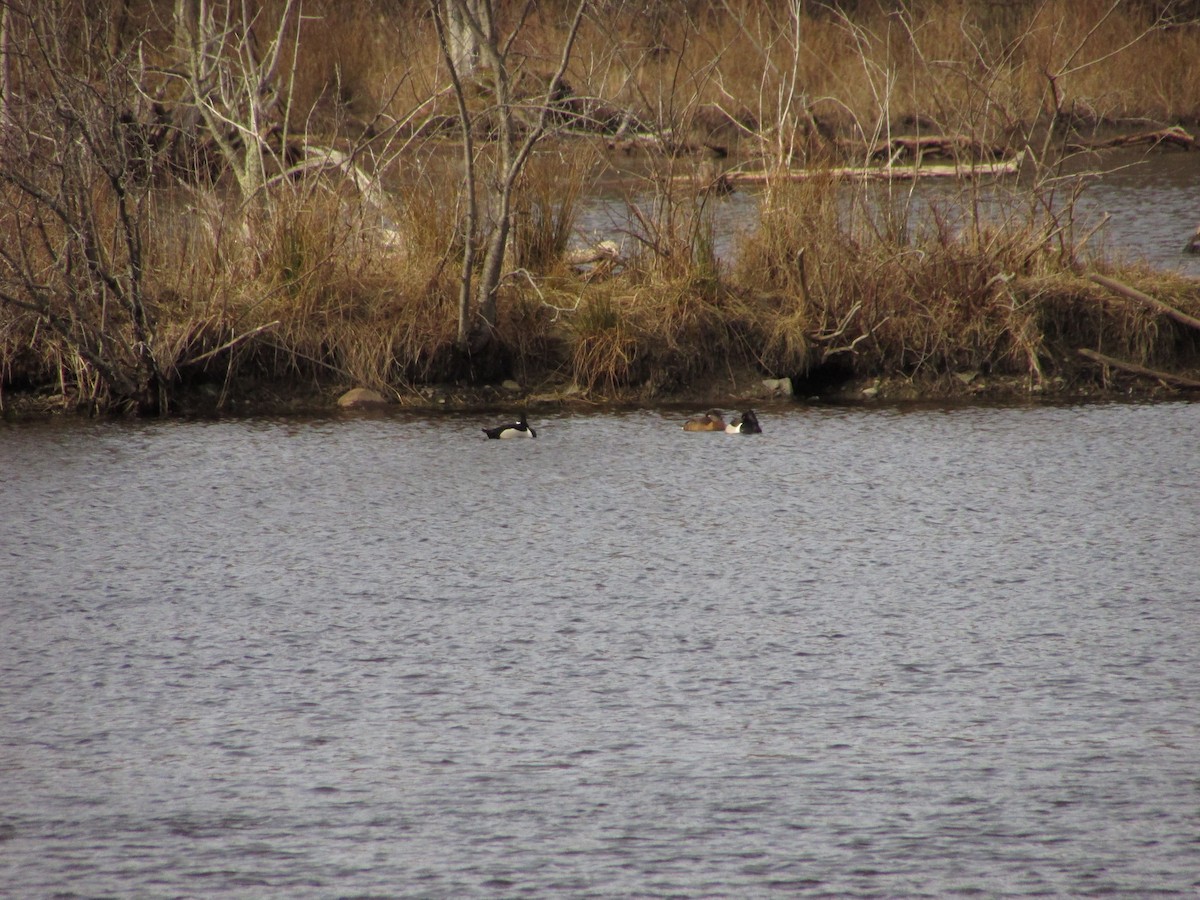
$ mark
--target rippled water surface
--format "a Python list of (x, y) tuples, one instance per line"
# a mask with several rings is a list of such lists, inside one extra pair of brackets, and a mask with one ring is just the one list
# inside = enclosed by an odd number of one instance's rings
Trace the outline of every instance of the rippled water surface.
[(1200, 888), (1200, 404), (843, 411), (799, 406), (762, 410), (763, 436), (682, 433), (675, 411), (537, 416), (537, 441), (485, 441), (479, 416), (0, 425), (0, 892), (16, 897), (85, 896), (690, 897), (1195, 896)]

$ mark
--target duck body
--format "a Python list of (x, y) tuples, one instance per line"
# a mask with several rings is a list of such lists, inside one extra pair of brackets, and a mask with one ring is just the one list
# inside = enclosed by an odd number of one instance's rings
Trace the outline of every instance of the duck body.
[(727, 428), (719, 411), (711, 410), (704, 414), (689, 418), (682, 427), (686, 431), (700, 432), (705, 431), (722, 431)]
[(753, 410), (747, 410), (739, 416), (734, 418), (724, 429), (726, 433), (733, 434), (744, 434), (761, 433), (762, 430), (756, 415)]
[(489, 439), (536, 438), (536, 431), (528, 425), (526, 414), (522, 413), (518, 422), (481, 429)]

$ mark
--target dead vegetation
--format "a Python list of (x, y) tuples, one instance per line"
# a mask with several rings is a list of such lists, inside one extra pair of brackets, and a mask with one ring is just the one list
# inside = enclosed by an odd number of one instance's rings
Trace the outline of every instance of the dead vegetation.
[[(497, 5), (497, 44), (508, 56), (455, 94), (431, 16), (424, 7), (266, 0), (256, 4), (120, 2), (103, 21), (75, 2), (11, 2), (3, 4), (3, 157), (0, 161), (0, 407), (18, 393), (42, 398), (42, 405), (168, 413), (201, 388), (222, 405), (254, 383), (371, 387), (398, 399), (435, 383), (511, 377), (595, 397), (664, 397), (739, 369), (796, 380), (892, 378), (935, 384), (952, 374), (1009, 378), (1039, 392), (1108, 383), (1120, 372), (1185, 388), (1196, 379), (1200, 288), (1190, 280), (1093, 257), (1073, 209), (1086, 181), (1063, 163), (1072, 154), (1139, 140), (1159, 153), (1191, 149), (1200, 112), (1200, 28), (1163, 3), (857, 4), (855, 15), (801, 4), (659, 2), (646, 17), (621, 0), (587, 2), (575, 52), (563, 54), (577, 4)], [(627, 213), (610, 242), (572, 253), (581, 205), (604, 173), (620, 173)], [(741, 183), (761, 190), (760, 220), (728, 255), (715, 249), (716, 195)], [(927, 207), (892, 182), (939, 166), (976, 175), (953, 204)], [(465, 339), (478, 309), (491, 338), (486, 361)], [(1011, 192), (995, 188), (998, 164), (1021, 170)], [(522, 148), (539, 127), (554, 132), (543, 153)], [(882, 187), (843, 183), (855, 171), (886, 179)], [(510, 241), (500, 255), (489, 242), (502, 226)]]

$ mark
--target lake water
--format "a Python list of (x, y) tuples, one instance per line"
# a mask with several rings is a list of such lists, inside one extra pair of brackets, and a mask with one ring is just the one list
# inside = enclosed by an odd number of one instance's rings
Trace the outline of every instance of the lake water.
[(0, 423), (0, 888), (7, 897), (696, 897), (1197, 896), (1200, 883), (1200, 403), (967, 408), (774, 406), (760, 409), (764, 435), (684, 434), (681, 411), (657, 410), (536, 415), (537, 441), (487, 441), (479, 430), (495, 417), (386, 415), (213, 421)]

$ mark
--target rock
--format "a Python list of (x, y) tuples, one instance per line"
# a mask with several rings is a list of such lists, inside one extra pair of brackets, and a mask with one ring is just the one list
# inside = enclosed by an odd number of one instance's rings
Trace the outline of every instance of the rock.
[(364, 388), (353, 388), (342, 395), (337, 402), (339, 407), (346, 409), (359, 409), (386, 406), (388, 402), (382, 395), (375, 391)]
[(511, 393), (519, 393), (521, 390), (521, 385), (513, 379), (505, 379), (500, 386), (504, 391)]
[(955, 377), (964, 385), (970, 385), (977, 378), (979, 373), (975, 372), (961, 372), (955, 373)]
[(785, 377), (777, 379), (762, 379), (762, 383), (771, 396), (792, 396), (794, 392), (792, 383), (790, 377)]
[(875, 398), (879, 393), (880, 389), (878, 385), (864, 388), (861, 392), (864, 397), (869, 398)]

